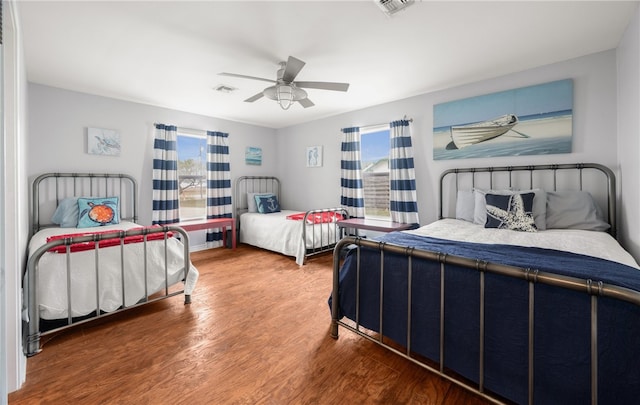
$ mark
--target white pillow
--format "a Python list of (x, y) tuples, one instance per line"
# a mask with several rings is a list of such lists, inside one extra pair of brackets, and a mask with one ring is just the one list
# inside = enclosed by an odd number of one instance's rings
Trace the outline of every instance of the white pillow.
[(456, 219), (464, 220), (470, 222), (474, 222), (474, 213), (475, 201), (474, 194), (473, 190), (458, 190), (456, 204)]
[(543, 189), (515, 190), (506, 189), (500, 190), (491, 190), (473, 189), (475, 202), (473, 220), (474, 223), (484, 225), (486, 222), (486, 205), (485, 196), (487, 193), (491, 194), (504, 195), (534, 193), (533, 206), (532, 211), (536, 228), (539, 230), (543, 230), (547, 229), (546, 223), (547, 203), (547, 194)]
[(590, 193), (586, 191), (557, 191), (547, 193), (547, 205), (546, 221), (548, 229), (577, 229), (599, 231), (606, 231), (610, 226), (607, 222), (603, 220), (600, 210)]
[(259, 212), (258, 211), (258, 210), (255, 198), (256, 195), (263, 196), (274, 196), (274, 194), (272, 193), (264, 192), (262, 193), (247, 193), (247, 204), (248, 212), (255, 213)]

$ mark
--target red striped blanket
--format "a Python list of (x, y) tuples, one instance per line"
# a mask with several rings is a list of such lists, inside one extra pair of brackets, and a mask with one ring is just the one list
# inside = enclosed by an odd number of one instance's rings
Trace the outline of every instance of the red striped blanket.
[[(330, 223), (338, 221), (343, 219), (343, 215), (339, 213), (331, 211), (321, 212), (310, 214), (307, 218), (307, 223), (312, 224), (326, 223)], [(287, 216), (286, 219), (295, 220), (303, 220), (306, 213), (302, 211), (301, 213), (293, 214)]]
[[(61, 239), (79, 237), (118, 232), (117, 230), (109, 230), (111, 231), (87, 232), (69, 234), (55, 235), (47, 238), (47, 242)], [(70, 245), (70, 252), (76, 252), (96, 249), (95, 248), (95, 241), (90, 241), (88, 242), (84, 242), (74, 243)], [(120, 245), (120, 238), (116, 237), (117, 238), (109, 238), (98, 241), (98, 247), (102, 248)], [(144, 239), (144, 235), (133, 235), (124, 237), (124, 244), (137, 243), (141, 243)], [(164, 233), (152, 233), (147, 235), (147, 241), (164, 239)], [(49, 252), (60, 253), (66, 253), (66, 245), (59, 245), (48, 250)], [(173, 232), (168, 232), (167, 237), (173, 237)], [(160, 227), (156, 225), (148, 228), (156, 228)], [(140, 228), (132, 228), (135, 229), (142, 229)]]

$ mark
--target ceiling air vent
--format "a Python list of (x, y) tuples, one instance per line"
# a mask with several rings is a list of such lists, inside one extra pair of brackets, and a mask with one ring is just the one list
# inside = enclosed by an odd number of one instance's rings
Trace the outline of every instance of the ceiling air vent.
[(238, 89), (227, 85), (222, 84), (215, 87), (214, 88), (215, 91), (218, 91), (224, 93), (231, 93), (237, 90)]
[(391, 15), (406, 8), (415, 2), (415, 0), (374, 0), (378, 5), (387, 15)]

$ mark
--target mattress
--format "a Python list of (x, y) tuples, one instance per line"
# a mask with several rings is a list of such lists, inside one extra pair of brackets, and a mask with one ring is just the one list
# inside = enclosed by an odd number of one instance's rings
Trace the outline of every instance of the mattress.
[(403, 232), (417, 235), (449, 240), (489, 244), (498, 244), (534, 247), (564, 251), (595, 257), (616, 262), (638, 268), (638, 264), (630, 254), (622, 248), (612, 236), (605, 232), (565, 229), (552, 229), (535, 232), (521, 232), (502, 229), (486, 228), (480, 225), (457, 219), (443, 219), (417, 229)]
[(243, 213), (240, 218), (240, 242), (248, 244), (296, 258), (296, 263), (302, 266), (307, 248), (317, 249), (335, 243), (340, 240), (338, 227), (333, 223), (316, 224), (315, 226), (307, 225), (306, 246), (303, 241), (301, 221), (286, 219), (287, 216), (299, 213), (299, 211), (283, 210), (279, 212), (267, 214), (255, 213)]
[[(40, 315), (41, 319), (59, 319), (68, 318), (66, 253), (43, 253), (38, 265), (37, 290)], [(70, 285), (71, 289), (71, 316), (76, 317), (92, 314), (98, 307), (96, 300), (96, 250), (88, 250), (71, 253)], [(122, 306), (122, 279), (120, 246), (100, 248), (98, 254), (100, 270), (99, 282), (100, 290), (100, 311), (111, 312)], [(145, 256), (143, 243), (130, 243), (124, 245), (125, 306), (131, 306), (145, 298), (144, 265)], [(151, 295), (165, 288), (165, 265), (164, 240), (147, 241), (147, 293)], [(76, 233), (100, 232), (140, 228), (139, 224), (124, 221), (117, 225), (78, 229), (74, 228), (47, 228), (36, 233), (29, 242), (30, 256), (51, 237)], [(168, 238), (167, 243), (167, 271), (170, 286), (181, 282), (184, 277), (184, 248), (182, 242), (175, 238)], [(185, 294), (191, 294), (197, 282), (198, 270), (191, 265), (185, 285)]]

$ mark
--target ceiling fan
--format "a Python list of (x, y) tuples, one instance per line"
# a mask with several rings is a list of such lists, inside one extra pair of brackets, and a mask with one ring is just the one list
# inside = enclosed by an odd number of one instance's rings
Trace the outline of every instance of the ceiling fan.
[(307, 92), (302, 88), (308, 88), (338, 91), (347, 91), (350, 84), (346, 83), (303, 81), (293, 81), (304, 66), (304, 62), (290, 55), (287, 62), (280, 62), (276, 80), (224, 72), (219, 75), (258, 80), (275, 83), (275, 85), (268, 87), (261, 92), (243, 101), (253, 102), (263, 97), (278, 101), (279, 105), (285, 110), (289, 108), (293, 103), (298, 102), (305, 108), (314, 106), (314, 104), (307, 96)]

